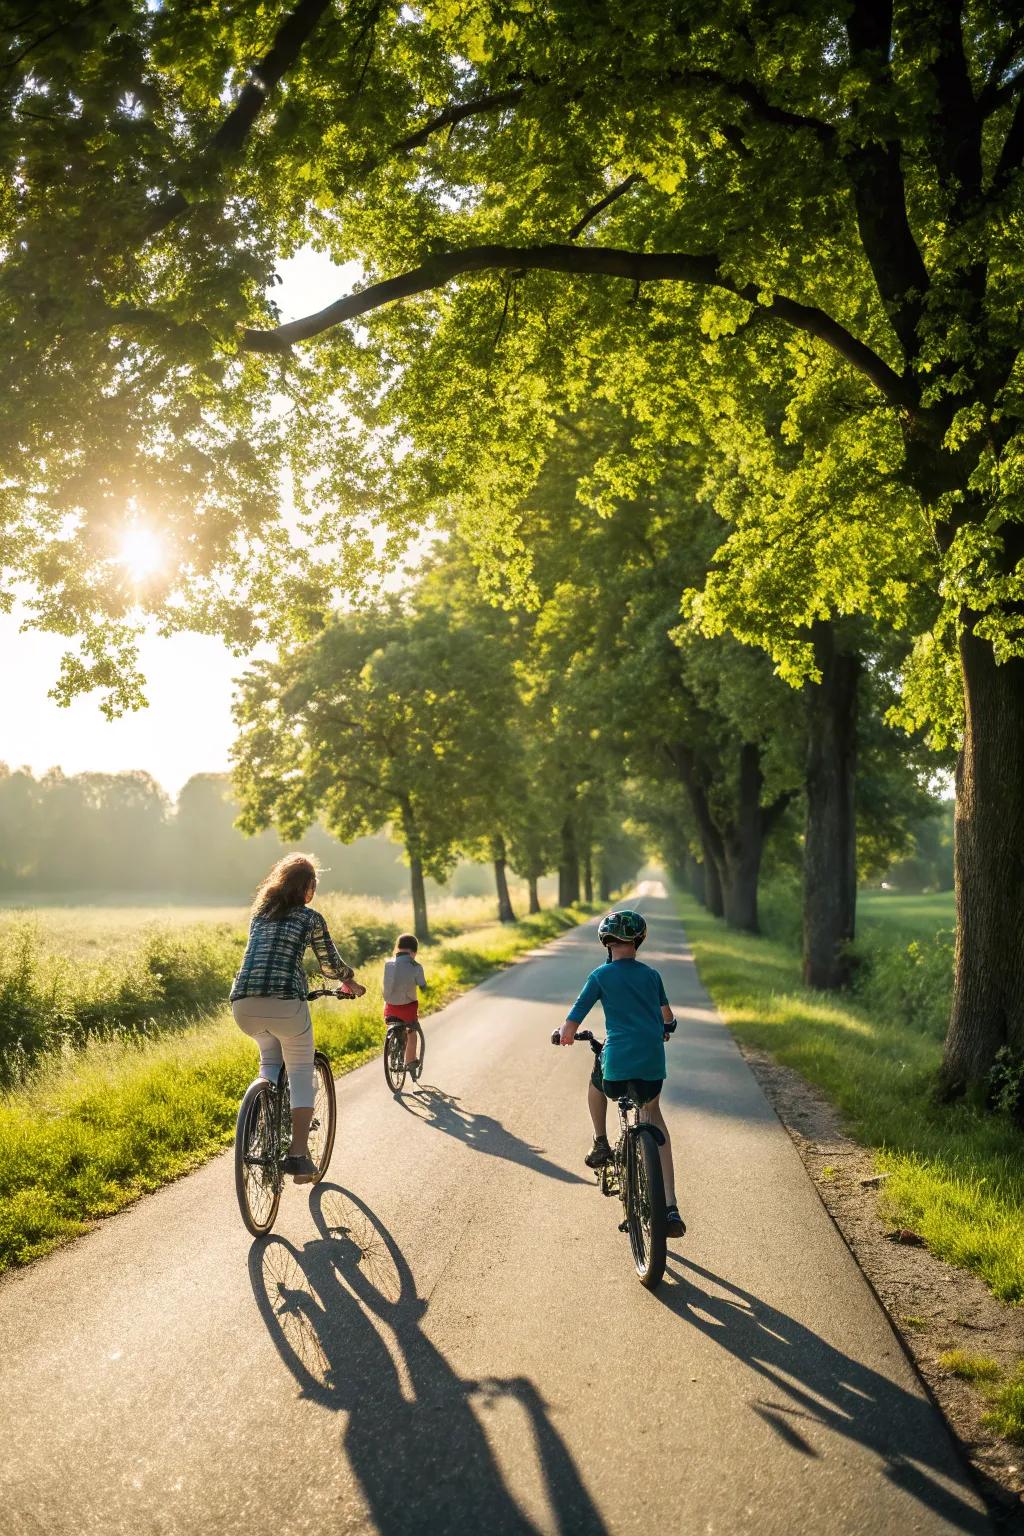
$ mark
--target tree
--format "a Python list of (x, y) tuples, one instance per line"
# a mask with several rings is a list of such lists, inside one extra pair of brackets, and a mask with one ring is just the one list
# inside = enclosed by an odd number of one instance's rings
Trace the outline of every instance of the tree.
[(429, 939), (425, 876), (443, 880), (454, 866), (477, 791), (478, 766), (497, 755), (491, 741), (503, 728), (491, 705), (494, 666), (500, 666), (501, 654), (483, 631), (450, 626), (444, 615), (430, 610), (406, 615), (397, 599), (382, 608), (337, 617), (316, 640), (251, 669), (243, 679), (236, 710), (235, 784), (243, 807), (240, 823), (247, 832), (274, 824), (287, 836), (299, 836), (320, 813), (328, 830), (345, 842), (393, 823), (400, 830), (409, 864), (414, 924), (420, 938)]

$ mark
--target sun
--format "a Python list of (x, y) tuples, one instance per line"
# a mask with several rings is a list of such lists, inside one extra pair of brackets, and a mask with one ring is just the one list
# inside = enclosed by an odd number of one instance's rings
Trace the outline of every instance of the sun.
[(162, 539), (151, 530), (143, 527), (136, 527), (126, 531), (121, 540), (117, 559), (126, 569), (134, 581), (141, 582), (156, 574), (165, 562), (166, 551)]

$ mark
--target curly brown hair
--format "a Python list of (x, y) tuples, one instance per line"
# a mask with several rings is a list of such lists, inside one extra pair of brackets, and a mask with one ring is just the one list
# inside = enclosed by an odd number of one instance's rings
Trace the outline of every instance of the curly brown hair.
[(295, 908), (305, 904), (310, 885), (316, 886), (320, 869), (315, 859), (301, 853), (292, 853), (279, 860), (259, 886), (251, 910), (251, 917), (273, 920), (279, 919)]

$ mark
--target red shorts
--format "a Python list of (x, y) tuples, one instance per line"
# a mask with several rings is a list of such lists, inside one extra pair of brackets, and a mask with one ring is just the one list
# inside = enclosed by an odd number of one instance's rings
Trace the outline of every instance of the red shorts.
[(405, 1023), (413, 1023), (418, 1022), (418, 1000), (403, 1004), (395, 1004), (385, 1003), (384, 1012), (385, 1021), (399, 1021)]

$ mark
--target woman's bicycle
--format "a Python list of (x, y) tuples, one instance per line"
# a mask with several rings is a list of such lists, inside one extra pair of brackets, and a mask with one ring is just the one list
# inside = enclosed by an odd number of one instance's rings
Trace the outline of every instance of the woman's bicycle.
[[(664, 1139), (658, 1128), (640, 1119), (642, 1106), (628, 1095), (617, 1100), (621, 1132), (610, 1161), (597, 1169), (597, 1181), (604, 1196), (619, 1195), (625, 1216), (618, 1229), (628, 1234), (636, 1272), (642, 1284), (653, 1290), (663, 1278), (667, 1255), (667, 1213), (660, 1149)], [(595, 1056), (599, 1058), (604, 1043), (587, 1030), (578, 1030), (574, 1040), (588, 1042)], [(553, 1044), (561, 1044), (561, 1032), (557, 1029), (551, 1036)]]
[[(275, 1223), (285, 1179), (284, 1161), (291, 1138), (291, 1106), (287, 1072), (283, 1065), (276, 1084), (259, 1078), (247, 1088), (237, 1115), (235, 1141), (235, 1187), (243, 1222), (253, 1236), (265, 1236)], [(314, 1055), (314, 1105), (309, 1137), (309, 1155), (318, 1170), (316, 1184), (324, 1177), (329, 1166), (335, 1140), (337, 1116), (335, 1084), (328, 1057), (319, 1049)], [(309, 1002), (329, 995), (345, 1000), (354, 995), (340, 989), (321, 989), (308, 992)]]
[[(387, 1021), (387, 1029), (383, 1054), (384, 1072), (389, 1090), (394, 1094), (399, 1094), (404, 1086), (407, 1074), (411, 1075), (414, 1081), (418, 1081), (422, 1073), (425, 1054), (425, 1041), (422, 1029), (418, 1022), (411, 1023), (393, 1019)], [(416, 1063), (410, 1068), (406, 1066), (407, 1034), (411, 1030), (418, 1035), (418, 1049)]]

